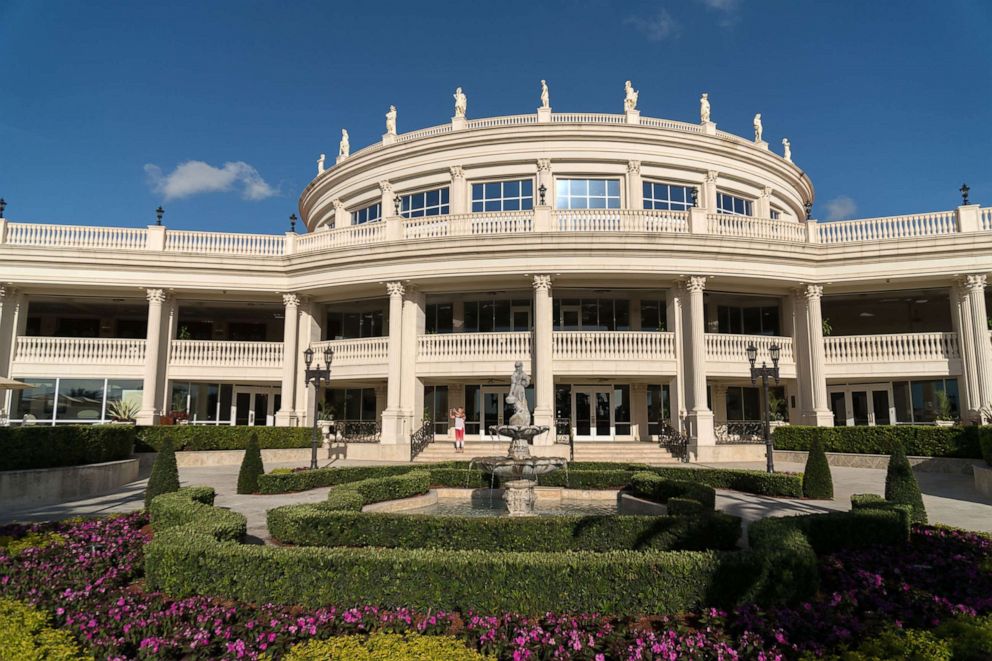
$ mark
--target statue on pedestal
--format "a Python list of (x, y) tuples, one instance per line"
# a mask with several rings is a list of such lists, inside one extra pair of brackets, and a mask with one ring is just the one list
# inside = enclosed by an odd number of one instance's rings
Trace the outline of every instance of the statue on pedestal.
[(702, 93), (700, 100), (700, 122), (705, 124), (710, 122), (711, 112), (710, 103), (708, 100), (708, 93)]
[(318, 174), (325, 172), (325, 163), (326, 155), (322, 152), (317, 162), (317, 166)]
[(455, 103), (455, 118), (463, 118), (466, 116), (467, 106), (467, 97), (463, 92), (461, 87), (458, 86), (453, 96)]
[(639, 95), (638, 91), (633, 88), (630, 80), (625, 81), (625, 97), (624, 104), (625, 112), (635, 111)]
[(531, 416), (528, 406), (526, 396), (526, 389), (530, 384), (530, 377), (523, 371), (523, 362), (517, 361), (511, 379), (511, 385), (507, 396), (504, 402), (514, 407), (514, 413), (511, 417), (510, 424), (515, 425), (529, 425), (531, 422)]
[(792, 161), (791, 148), (791, 143), (787, 138), (783, 138), (782, 142), (784, 150), (784, 159), (790, 162)]
[(550, 103), (549, 90), (546, 81), (542, 79), (541, 82), (541, 107), (546, 109), (550, 108)]
[(755, 142), (762, 142), (762, 136), (763, 128), (761, 118), (761, 114), (757, 113), (754, 118), (753, 122), (754, 134), (754, 138)]
[(396, 135), (396, 126), (397, 112), (395, 106), (391, 104), (389, 111), (385, 114), (386, 122), (386, 133), (390, 135)]
[(349, 136), (346, 129), (342, 129), (341, 135), (341, 139), (339, 145), (339, 158), (345, 158), (349, 156), (350, 150)]

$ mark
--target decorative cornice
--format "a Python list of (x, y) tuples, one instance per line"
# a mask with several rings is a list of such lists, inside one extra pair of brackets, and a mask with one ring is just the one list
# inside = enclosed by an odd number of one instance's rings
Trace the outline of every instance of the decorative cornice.
[(153, 289), (146, 289), (146, 297), (149, 303), (154, 303), (161, 304), (165, 302), (166, 298), (166, 294), (164, 290), (155, 288)]
[(406, 290), (402, 282), (387, 282), (386, 287), (387, 291), (390, 297), (402, 297)]
[(533, 288), (537, 291), (548, 291), (551, 289), (552, 279), (550, 275), (533, 275)]

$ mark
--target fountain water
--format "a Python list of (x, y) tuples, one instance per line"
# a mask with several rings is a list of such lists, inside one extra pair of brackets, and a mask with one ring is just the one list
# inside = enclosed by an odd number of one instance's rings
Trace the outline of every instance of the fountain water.
[(516, 362), (506, 403), (514, 407), (514, 413), (507, 424), (490, 427), (488, 431), (511, 439), (508, 454), (503, 456), (477, 457), (472, 459), (472, 463), (488, 474), (499, 478), (504, 490), (504, 497), (510, 516), (525, 516), (534, 514), (536, 477), (561, 469), (567, 465), (567, 460), (559, 457), (531, 457), (529, 444), (533, 438), (548, 431), (549, 427), (533, 425), (526, 398), (526, 388), (530, 382), (521, 362)]

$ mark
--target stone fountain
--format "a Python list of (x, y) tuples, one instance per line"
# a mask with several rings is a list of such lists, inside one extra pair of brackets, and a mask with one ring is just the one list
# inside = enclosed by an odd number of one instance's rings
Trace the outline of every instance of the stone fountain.
[(472, 463), (488, 474), (498, 476), (504, 489), (504, 497), (510, 516), (526, 516), (534, 514), (536, 477), (561, 469), (567, 465), (567, 460), (557, 457), (531, 457), (529, 443), (533, 438), (548, 431), (549, 427), (533, 425), (526, 398), (526, 388), (531, 381), (524, 372), (522, 362), (516, 362), (509, 393), (504, 401), (515, 408), (508, 424), (489, 427), (488, 432), (511, 438), (508, 454), (503, 456), (477, 457), (472, 459)]

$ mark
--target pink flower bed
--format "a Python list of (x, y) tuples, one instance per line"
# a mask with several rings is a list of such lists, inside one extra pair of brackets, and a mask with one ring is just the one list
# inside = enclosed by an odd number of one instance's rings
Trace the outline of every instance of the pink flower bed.
[(822, 560), (822, 592), (813, 602), (768, 611), (748, 606), (730, 614), (711, 609), (679, 618), (607, 618), (593, 614), (549, 614), (537, 618), (511, 614), (492, 615), (383, 609), (370, 605), (309, 610), (285, 606), (240, 604), (204, 596), (179, 600), (141, 589), (142, 549), (147, 540), (143, 529), (148, 520), (142, 513), (78, 523), (7, 527), (0, 535), (20, 535), (30, 531), (57, 531), (67, 539), (65, 544), (29, 549), (12, 558), (0, 549), (0, 594), (34, 604), (52, 613), (56, 624), (71, 629), (97, 658), (254, 659), (264, 652), (281, 654), (300, 641), (350, 633), (380, 631), (454, 635), (486, 653), (513, 660), (684, 659), (792, 659), (804, 651), (818, 652), (856, 641), (891, 623), (927, 628), (956, 613), (977, 614), (992, 612), (992, 574), (988, 566), (992, 543), (981, 535), (928, 527), (916, 528), (911, 546), (897, 554), (862, 551), (836, 554)]

